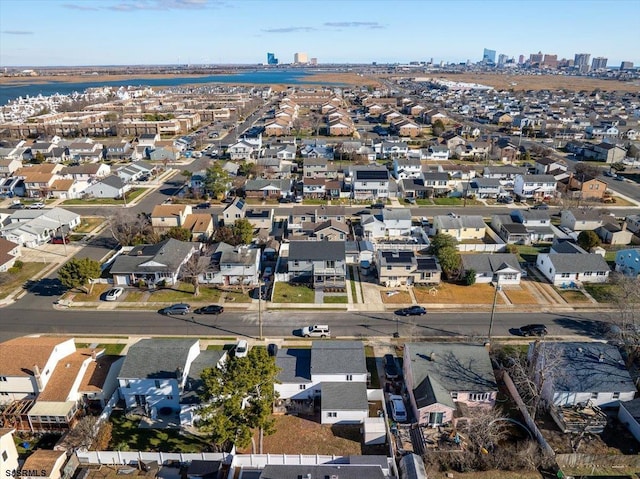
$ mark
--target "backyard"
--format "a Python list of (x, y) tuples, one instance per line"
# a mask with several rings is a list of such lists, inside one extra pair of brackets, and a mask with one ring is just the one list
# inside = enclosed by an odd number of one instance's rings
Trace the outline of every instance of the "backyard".
[(292, 285), (288, 283), (281, 282), (277, 282), (274, 287), (273, 298), (273, 303), (314, 303), (315, 299), (315, 294), (314, 290), (306, 286), (302, 286)]

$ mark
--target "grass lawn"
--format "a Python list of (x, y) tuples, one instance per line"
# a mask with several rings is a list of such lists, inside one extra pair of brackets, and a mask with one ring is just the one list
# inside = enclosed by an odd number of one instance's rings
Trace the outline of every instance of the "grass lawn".
[(444, 198), (434, 198), (432, 202), (436, 205), (445, 206), (454, 206), (473, 205), (477, 205), (484, 204), (479, 201), (474, 199), (466, 199), (466, 203), (463, 198), (449, 197)]
[(215, 302), (219, 301), (221, 294), (220, 290), (200, 286), (200, 293), (197, 297), (192, 294), (194, 290), (193, 285), (185, 283), (180, 283), (170, 288), (159, 289), (151, 292), (149, 297), (148, 302), (168, 302), (172, 303), (183, 302)]
[(78, 302), (87, 302), (100, 301), (100, 296), (108, 290), (112, 288), (112, 285), (100, 283), (96, 283), (91, 289), (91, 286), (87, 286), (91, 292), (87, 294), (87, 293), (82, 292), (75, 290), (67, 292), (64, 296), (64, 299), (71, 299)]
[(328, 204), (328, 200), (322, 199), (309, 198), (303, 200), (303, 203), (307, 205), (326, 205)]
[[(224, 298), (225, 302), (244, 303), (249, 303), (252, 301), (248, 294), (249, 293), (244, 294), (240, 291), (222, 291), (221, 294)], [(201, 290), (202, 292), (202, 287)]]
[(150, 451), (155, 452), (171, 452), (194, 453), (209, 449), (210, 443), (204, 438), (194, 436), (176, 429), (144, 429), (138, 428), (139, 418), (131, 419), (127, 418), (123, 411), (114, 411), (109, 420), (113, 426), (110, 450)]
[[(118, 343), (99, 343), (96, 349), (105, 349), (105, 355), (120, 355), (126, 345)], [(75, 343), (76, 348), (81, 349), (89, 348), (90, 344), (88, 343)]]
[(591, 301), (586, 297), (581, 291), (577, 290), (563, 290), (559, 288), (555, 288), (558, 293), (569, 303), (586, 303)]
[(13, 292), (17, 288), (23, 285), (26, 281), (31, 279), (42, 270), (48, 268), (51, 264), (45, 263), (25, 262), (20, 270), (16, 273), (12, 273), (6, 272), (0, 273), (0, 299), (3, 299)]
[(549, 247), (546, 245), (542, 246), (522, 245), (517, 245), (518, 259), (521, 261), (531, 263), (535, 263), (538, 253), (546, 253), (549, 251)]
[[(302, 450), (308, 455), (320, 454), (345, 456), (362, 454), (360, 425), (347, 426), (341, 425), (322, 425), (317, 418), (301, 417), (289, 415), (283, 415), (275, 417), (275, 433), (264, 437), (264, 446), (263, 453), (268, 454), (299, 454)], [(245, 450), (238, 450), (239, 454), (252, 452), (250, 447)], [(256, 444), (258, 444), (258, 435), (256, 431)]]
[[(442, 283), (436, 287), (437, 294), (430, 294), (431, 287), (414, 287), (414, 293), (418, 303), (451, 304), (485, 304), (489, 305), (493, 303), (495, 292), (495, 288), (488, 284), (477, 284), (469, 286), (446, 283)], [(499, 294), (497, 300), (498, 304), (504, 304), (503, 300)]]
[(339, 295), (337, 296), (324, 296), (324, 301), (322, 301), (326, 304), (347, 304), (348, 302), (348, 297), (345, 295)]
[[(62, 202), (63, 205), (115, 205), (124, 204), (124, 199), (106, 198), (93, 198), (83, 199), (79, 198), (77, 199), (69, 199)], [(129, 202), (133, 200), (142, 194), (147, 189), (141, 188), (134, 188), (126, 193), (126, 201)]]
[(314, 303), (315, 299), (315, 292), (306, 286), (297, 286), (282, 282), (276, 282), (273, 294), (273, 303)]
[(538, 304), (538, 302), (534, 296), (530, 292), (523, 288), (521, 289), (509, 289), (503, 288), (503, 292), (512, 303), (518, 305), (534, 304)]
[[(381, 291), (380, 293), (383, 303), (388, 304), (408, 304), (412, 303), (411, 297), (408, 291), (394, 290), (387, 291)], [(391, 291), (397, 291), (397, 293), (392, 295), (386, 294)]]
[(376, 358), (374, 354), (374, 350), (372, 346), (365, 346), (366, 366), (368, 371), (371, 376), (371, 387), (375, 389), (380, 388), (380, 379), (377, 367)]
[(615, 289), (615, 285), (611, 284), (590, 284), (588, 283), (583, 285), (585, 289), (597, 302), (610, 302), (612, 298), (612, 294)]
[(101, 217), (81, 217), (81, 222), (79, 226), (73, 231), (76, 233), (88, 233), (90, 232), (105, 221), (105, 218)]
[(630, 202), (623, 198), (615, 195), (613, 197), (615, 201), (615, 206), (635, 206), (635, 203)]
[(434, 205), (434, 202), (430, 199), (416, 199), (416, 204), (420, 206), (429, 206)]

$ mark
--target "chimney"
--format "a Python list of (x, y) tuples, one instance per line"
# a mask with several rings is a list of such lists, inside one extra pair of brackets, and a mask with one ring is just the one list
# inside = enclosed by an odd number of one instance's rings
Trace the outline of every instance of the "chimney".
[(34, 365), (33, 369), (34, 373), (34, 378), (35, 378), (39, 393), (44, 388), (43, 385), (41, 377), (40, 369), (39, 369), (38, 365)]
[(91, 354), (91, 358), (94, 360), (96, 360), (97, 356), (96, 350), (94, 349), (92, 349)]
[(431, 352), (429, 357), (430, 361), (433, 361), (433, 363), (436, 359), (436, 354), (433, 352)]
[(599, 362), (602, 363), (604, 362), (604, 354), (602, 353), (600, 353), (598, 359)]

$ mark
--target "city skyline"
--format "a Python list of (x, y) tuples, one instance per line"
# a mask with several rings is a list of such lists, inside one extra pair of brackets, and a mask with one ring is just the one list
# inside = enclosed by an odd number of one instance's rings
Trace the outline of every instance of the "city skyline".
[[(640, 18), (640, 2), (629, 0), (603, 1), (489, 1), (480, 3), (472, 1), (432, 2), (375, 0), (367, 2), (356, 1), (276, 0), (267, 4), (254, 0), (225, 1), (221, 0), (1, 0), (0, 5), (0, 66), (68, 66), (154, 64), (266, 64), (266, 52), (273, 52), (281, 64), (293, 63), (295, 53), (303, 52), (323, 63), (406, 63), (412, 61), (481, 62), (484, 48), (515, 59), (538, 51), (572, 59), (576, 53), (589, 53), (591, 58), (606, 57), (610, 66), (618, 66), (623, 60), (640, 64), (640, 31), (623, 27), (632, 18)], [(523, 35), (527, 28), (536, 35)]]

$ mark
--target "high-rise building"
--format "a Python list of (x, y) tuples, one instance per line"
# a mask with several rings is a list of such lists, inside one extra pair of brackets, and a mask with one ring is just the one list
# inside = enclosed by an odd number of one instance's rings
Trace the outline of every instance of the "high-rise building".
[(309, 64), (315, 66), (318, 64), (318, 59), (315, 57), (313, 57), (309, 59)]
[(525, 58), (523, 54), (521, 54), (520, 56), (519, 54), (518, 64), (522, 65), (524, 62), (524, 58)]
[(542, 62), (541, 65), (547, 68), (554, 69), (558, 68), (558, 60), (557, 55), (547, 54), (545, 54)]
[(308, 57), (306, 53), (300, 52), (298, 52), (294, 54), (294, 63), (297, 64), (307, 64), (308, 62)]
[(278, 63), (278, 59), (276, 58), (274, 53), (267, 53), (267, 64), (270, 65), (277, 65)]
[(540, 66), (543, 61), (544, 56), (541, 51), (536, 54), (530, 54), (529, 60), (529, 64), (532, 66)]
[(608, 59), (603, 57), (596, 57), (592, 59), (591, 69), (594, 70), (602, 70), (606, 69)]
[(483, 52), (483, 58), (482, 62), (488, 64), (495, 64), (496, 62), (496, 51), (485, 48)]
[(508, 58), (509, 57), (505, 54), (500, 54), (498, 57), (498, 66), (501, 67), (507, 62)]
[(585, 73), (589, 71), (590, 54), (586, 53), (577, 53), (574, 57), (574, 67), (580, 71), (581, 73)]
[(634, 63), (629, 61), (622, 61), (620, 66), (620, 70), (632, 70), (634, 67)]

